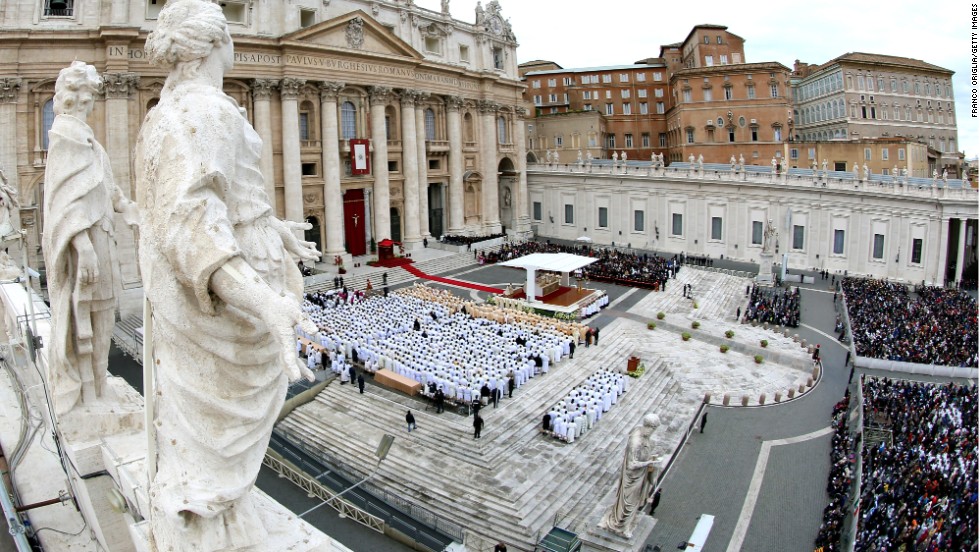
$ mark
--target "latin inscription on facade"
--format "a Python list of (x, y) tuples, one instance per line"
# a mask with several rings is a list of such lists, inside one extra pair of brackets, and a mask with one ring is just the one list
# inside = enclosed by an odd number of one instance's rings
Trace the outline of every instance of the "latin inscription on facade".
[[(346, 60), (317, 56), (285, 54), (287, 55), (247, 52), (235, 52), (235, 65), (281, 65), (313, 67), (377, 75), (388, 75), (402, 78), (413, 79), (419, 82), (427, 82), (447, 85), (464, 89), (475, 90), (479, 88), (476, 83), (459, 79), (453, 76), (418, 71), (408, 68), (372, 63)], [(127, 53), (123, 47), (111, 46), (110, 57), (120, 57), (128, 54), (128, 58), (132, 60), (139, 60), (144, 58), (144, 51), (140, 49), (129, 49)]]

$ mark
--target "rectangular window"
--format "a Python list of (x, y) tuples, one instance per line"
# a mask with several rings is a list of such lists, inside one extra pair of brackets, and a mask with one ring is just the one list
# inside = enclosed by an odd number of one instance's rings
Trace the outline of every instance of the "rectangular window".
[(301, 112), (299, 115), (299, 129), (300, 139), (306, 141), (310, 140), (309, 123), (309, 113)]
[(758, 141), (758, 129), (756, 128), (752, 128), (751, 131), (751, 141), (756, 142), (754, 141)]
[(706, 67), (710, 67), (714, 65), (713, 60), (713, 56), (707, 55), (705, 57), (705, 65)]
[(616, 146), (616, 136), (615, 134), (611, 134), (607, 136), (607, 147), (610, 148), (615, 148)]
[(574, 224), (574, 206), (571, 204), (564, 204), (564, 224)]
[(429, 53), (441, 53), (441, 41), (436, 37), (425, 37), (425, 50)]
[(641, 147), (645, 148), (649, 148), (651, 144), (650, 137), (650, 133), (645, 132), (641, 134)]
[(557, 103), (558, 99), (558, 97), (556, 93), (552, 93), (550, 94), (549, 95), (549, 103)]
[(795, 160), (799, 159), (799, 153), (797, 148), (791, 148), (790, 151), (790, 159)]
[(774, 98), (778, 98), (779, 96), (779, 86), (774, 84), (770, 86), (771, 97)]
[(634, 223), (633, 227), (635, 232), (643, 232), (645, 227), (644, 214), (644, 210), (634, 210)]
[(661, 148), (663, 148), (667, 147), (667, 134), (665, 133), (660, 133), (659, 136), (659, 144)]
[(889, 160), (889, 152), (887, 148), (883, 148), (881, 154), (882, 160), (885, 161)]
[(755, 99), (756, 97), (755, 85), (751, 85), (746, 88), (747, 92), (747, 97), (750, 99)]
[(631, 104), (629, 103), (624, 103), (622, 107), (623, 109), (623, 114), (626, 115), (631, 115), (632, 113)]
[(656, 102), (656, 113), (661, 114), (665, 113), (665, 103), (663, 102)]
[(469, 63), (470, 60), (469, 47), (465, 45), (459, 45), (459, 53), (460, 61), (464, 63)]
[(637, 73), (635, 76), (636, 81), (639, 82), (645, 82), (646, 80), (646, 74), (644, 73)]
[(898, 151), (898, 159), (901, 160), (905, 160), (905, 149), (903, 148), (899, 148)]
[(621, 92), (621, 98), (624, 99), (628, 99), (632, 96), (629, 89), (622, 89)]
[(592, 98), (592, 91), (583, 91), (583, 100), (591, 100)]
[(563, 85), (567, 87), (572, 85), (574, 80), (570, 77), (564, 77), (563, 80)]
[(536, 89), (540, 89), (541, 88), (541, 84), (540, 80), (536, 80), (532, 81), (532, 88)]
[(504, 69), (504, 53), (502, 48), (496, 47), (492, 49), (494, 68), (500, 70)]
[(639, 98), (646, 98), (648, 95), (648, 91), (645, 89), (641, 89), (637, 91), (637, 93)]
[(605, 83), (611, 83), (612, 81), (612, 75), (610, 74), (606, 74), (602, 75), (602, 82)]
[(662, 81), (663, 77), (662, 73), (660, 72), (655, 72), (654, 71), (653, 76), (654, 81)]
[(542, 96), (540, 95), (534, 95), (533, 98), (534, 105), (539, 106), (541, 106), (543, 102), (542, 101)]
[(724, 90), (724, 96), (726, 100), (730, 100), (733, 99), (733, 89), (730, 87), (725, 87)]
[(733, 127), (728, 128), (728, 134), (730, 144), (735, 142), (735, 131)]
[(542, 203), (539, 201), (534, 201), (533, 204), (533, 219), (536, 221), (542, 221)]
[(563, 146), (563, 137), (562, 135), (558, 135), (556, 136), (555, 137), (555, 148), (559, 148)]
[(629, 81), (629, 74), (627, 73), (622, 73), (619, 75), (619, 79), (621, 83), (628, 83)]
[(552, 88), (557, 86), (557, 80), (555, 79), (548, 79), (548, 86)]
[(301, 7), (300, 12), (300, 24), (301, 28), (310, 27), (316, 23), (316, 10), (302, 9)]
[(911, 262), (914, 264), (922, 264), (922, 258), (923, 240), (918, 238), (914, 238), (912, 242)]
[(612, 97), (612, 95), (611, 90), (606, 90), (605, 93), (605, 98), (607, 99), (611, 99)]
[(845, 238), (845, 230), (841, 229), (834, 229), (833, 249), (833, 253), (839, 255), (844, 254)]
[(639, 105), (640, 113), (641, 115), (645, 115), (649, 113), (648, 107), (648, 103), (646, 102), (640, 102)]
[(683, 101), (686, 102), (691, 102), (692, 100), (692, 93), (690, 89), (687, 89), (683, 90)]
[(608, 228), (608, 208), (604, 207), (598, 207), (598, 228)]
[(633, 136), (630, 132), (624, 135), (625, 147), (630, 148), (634, 147), (633, 146)]
[(687, 129), (686, 132), (687, 143), (692, 144), (694, 143), (694, 129)]
[(614, 104), (610, 103), (605, 104), (605, 114), (607, 115), (613, 115), (614, 113)]
[(879, 260), (884, 258), (884, 234), (874, 234), (873, 239), (873, 246), (872, 257)]
[(728, 58), (727, 54), (721, 54), (720, 57), (720, 64), (724, 65), (728, 64)]
[(754, 245), (761, 245), (763, 242), (763, 223), (760, 221), (752, 221), (752, 234), (751, 243)]
[(722, 217), (711, 217), (711, 238), (709, 239), (718, 241), (722, 240)]
[(664, 90), (661, 88), (656, 88), (654, 92), (655, 97), (657, 97), (659, 98), (664, 96)]
[(703, 100), (707, 102), (708, 101), (712, 101), (712, 91), (709, 87), (709, 89), (703, 89)]
[(676, 236), (683, 236), (683, 215), (679, 213), (673, 213), (672, 218), (671, 235)]
[(793, 250), (802, 250), (804, 247), (804, 227), (800, 225), (793, 225)]
[(872, 153), (871, 148), (865, 148), (864, 151), (864, 159), (870, 161), (872, 158)]

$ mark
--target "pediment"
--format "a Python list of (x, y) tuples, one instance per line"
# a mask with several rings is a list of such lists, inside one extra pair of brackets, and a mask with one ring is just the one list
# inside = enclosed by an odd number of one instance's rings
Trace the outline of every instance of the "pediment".
[(424, 57), (410, 45), (398, 37), (389, 29), (361, 10), (357, 10), (283, 36), (282, 42), (297, 42), (305, 44), (411, 58), (420, 60)]

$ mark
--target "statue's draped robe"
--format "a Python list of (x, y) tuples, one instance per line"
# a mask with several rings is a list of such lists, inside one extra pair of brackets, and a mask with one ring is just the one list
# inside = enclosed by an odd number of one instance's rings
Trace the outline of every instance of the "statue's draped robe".
[[(80, 375), (78, 356), (93, 353), (92, 339), (109, 339), (111, 336), (94, 336), (91, 324), (91, 312), (115, 308), (115, 300), (121, 288), (115, 250), (112, 198), (116, 189), (108, 156), (85, 122), (69, 115), (57, 115), (49, 132), (48, 160), (45, 173), (43, 247), (52, 317), (52, 332), (48, 345), (48, 383), (56, 411), (62, 415), (77, 403), (83, 377), (104, 383), (106, 359), (94, 359), (92, 364), (100, 374)], [(78, 257), (72, 245), (73, 237), (86, 231), (97, 255), (99, 278), (93, 285), (82, 285), (77, 277)]]
[(651, 485), (651, 472), (645, 464), (652, 459), (652, 444), (648, 434), (644, 435), (643, 428), (637, 428), (631, 434), (624, 455), (620, 480), (615, 502), (612, 509), (601, 519), (601, 525), (606, 528), (622, 534), (629, 535), (631, 531), (632, 518), (641, 511), (648, 495)]
[(264, 322), (221, 301), (208, 290), (212, 274), (235, 256), (243, 258), (274, 290), (302, 296), (302, 278), (276, 230), (269, 225), (272, 213), (259, 166), (262, 142), (233, 99), (210, 87), (187, 83), (165, 91), (159, 104), (148, 114), (141, 131), (136, 157), (143, 225), (141, 229), (140, 261), (146, 292), (153, 309), (154, 356), (156, 360), (158, 473), (152, 485), (153, 531), (158, 548), (173, 539), (177, 550), (224, 550), (249, 546), (263, 540), (266, 534), (249, 497), (288, 386), (277, 346)]

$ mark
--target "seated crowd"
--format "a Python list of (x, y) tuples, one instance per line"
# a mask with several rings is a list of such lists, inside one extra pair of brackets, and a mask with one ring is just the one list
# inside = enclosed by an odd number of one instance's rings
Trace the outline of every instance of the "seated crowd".
[(830, 501), (824, 510), (823, 518), (814, 547), (827, 552), (833, 552), (840, 549), (844, 519), (847, 513), (847, 506), (851, 491), (854, 475), (853, 471), (855, 459), (854, 454), (854, 439), (849, 432), (848, 416), (850, 401), (850, 391), (847, 390), (843, 399), (834, 406), (832, 417), (832, 426), (834, 430), (831, 449), (831, 469), (828, 477), (827, 492)]
[(481, 242), (498, 238), (506, 237), (506, 233), (500, 233), (484, 236), (472, 236), (450, 235), (442, 235), (439, 241), (446, 244), (459, 246), (462, 245), (470, 245)]
[(958, 290), (927, 286), (917, 287), (915, 294), (909, 292), (908, 286), (883, 280), (844, 278), (840, 283), (846, 300), (852, 335), (857, 355), (868, 357), (913, 363), (978, 367), (978, 335), (977, 302), (968, 293)]
[(800, 322), (800, 293), (799, 288), (792, 288), (788, 289), (761, 287), (753, 285), (751, 290), (749, 302), (744, 317), (747, 322), (756, 321), (760, 323), (776, 324), (791, 327), (798, 327)]
[(334, 291), (308, 294), (303, 306), (320, 330), (315, 336), (300, 335), (322, 345), (326, 352), (339, 358), (338, 368), (343, 368), (347, 359), (370, 372), (386, 369), (419, 382), (425, 390), (439, 389), (448, 400), (466, 404), (479, 399), (484, 386), (494, 393), (512, 386), (518, 388), (535, 375), (547, 373), (551, 366), (572, 353), (572, 344), (587, 334), (589, 328), (578, 323), (561, 322), (530, 313), (522, 313), (464, 302), (450, 293), (418, 285), (394, 292), (387, 297), (371, 296), (359, 301), (342, 301)]
[(977, 390), (976, 385), (935, 384), (888, 379), (866, 378), (863, 382), (865, 419), (885, 420), (893, 435), (893, 444), (865, 444), (863, 451), (862, 488), (855, 551), (899, 550), (938, 551), (976, 550), (978, 541), (977, 462), (978, 445)]
[(617, 403), (619, 396), (626, 392), (629, 386), (629, 377), (603, 369), (592, 375), (576, 387), (545, 414), (542, 421), (542, 431), (548, 432), (555, 437), (570, 443), (594, 426), (611, 407)]
[(622, 251), (612, 248), (604, 248), (574, 245), (562, 245), (532, 241), (504, 244), (499, 250), (482, 252), (477, 257), (479, 264), (490, 264), (503, 262), (534, 253), (567, 253), (596, 258), (597, 261), (581, 269), (583, 277), (599, 281), (605, 281), (639, 287), (648, 287), (664, 290), (669, 278), (675, 277), (680, 264), (676, 256), (670, 259), (655, 255)]

